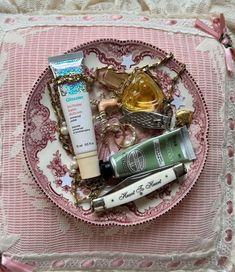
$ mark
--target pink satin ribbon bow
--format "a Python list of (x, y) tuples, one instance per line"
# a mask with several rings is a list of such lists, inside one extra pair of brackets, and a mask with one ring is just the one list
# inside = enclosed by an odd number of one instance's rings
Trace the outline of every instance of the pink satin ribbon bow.
[(0, 272), (33, 272), (34, 267), (30, 265), (18, 262), (7, 256), (2, 255), (2, 259), (0, 263)]
[(232, 46), (232, 41), (227, 32), (227, 28), (225, 23), (225, 19), (223, 14), (220, 14), (220, 17), (218, 18), (213, 19), (212, 24), (212, 28), (208, 26), (200, 20), (198, 18), (195, 22), (195, 27), (196, 27), (209, 34), (216, 38), (223, 46), (225, 53), (225, 58), (227, 70), (230, 74), (234, 74), (235, 72), (235, 50)]

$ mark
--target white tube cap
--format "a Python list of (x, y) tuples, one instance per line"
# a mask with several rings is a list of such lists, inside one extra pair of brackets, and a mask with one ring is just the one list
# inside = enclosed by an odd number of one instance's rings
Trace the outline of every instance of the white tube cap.
[(81, 178), (83, 179), (87, 179), (95, 177), (100, 176), (99, 159), (96, 151), (92, 151), (90, 152), (89, 152), (77, 155), (76, 157), (78, 164), (80, 172)]

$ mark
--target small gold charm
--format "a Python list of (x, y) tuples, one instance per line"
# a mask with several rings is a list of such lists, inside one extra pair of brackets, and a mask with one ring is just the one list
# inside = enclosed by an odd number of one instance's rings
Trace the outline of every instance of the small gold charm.
[(176, 112), (176, 125), (177, 127), (181, 127), (185, 125), (188, 126), (192, 123), (193, 115), (193, 111), (192, 111), (188, 109), (181, 109)]

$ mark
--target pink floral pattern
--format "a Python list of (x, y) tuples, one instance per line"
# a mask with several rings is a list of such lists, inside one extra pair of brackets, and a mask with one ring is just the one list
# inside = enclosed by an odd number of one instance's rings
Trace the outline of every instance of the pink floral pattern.
[(53, 159), (47, 167), (47, 168), (52, 170), (52, 174), (53, 173), (55, 177), (61, 177), (66, 174), (69, 170), (65, 164), (62, 164), (61, 157), (61, 153), (60, 155), (59, 150), (57, 150), (56, 153), (53, 154)]
[[(65, 176), (68, 172), (69, 170), (67, 166), (68, 165), (62, 164), (61, 155), (59, 152), (59, 150), (57, 150), (56, 153), (53, 154), (53, 157), (52, 162), (51, 160), (48, 166), (47, 164), (47, 168), (50, 169), (55, 177), (54, 183), (55, 183), (57, 187), (62, 187), (62, 182), (61, 177)], [(70, 187), (68, 185), (64, 185), (66, 186), (63, 186), (63, 190), (66, 192), (70, 191)]]

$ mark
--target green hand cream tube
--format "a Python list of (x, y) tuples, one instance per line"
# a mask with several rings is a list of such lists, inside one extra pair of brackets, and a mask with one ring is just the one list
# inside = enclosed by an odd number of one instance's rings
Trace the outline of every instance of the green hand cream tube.
[(190, 161), (196, 159), (196, 157), (190, 140), (188, 131), (186, 127), (183, 127), (162, 135), (152, 138), (128, 148), (121, 151), (111, 156), (109, 160), (105, 162), (101, 161), (100, 162), (101, 175), (106, 179), (110, 178), (111, 176), (118, 177), (123, 177), (132, 175), (139, 172), (143, 172), (147, 171), (160, 169), (167, 166), (173, 165), (179, 162), (183, 162)]

